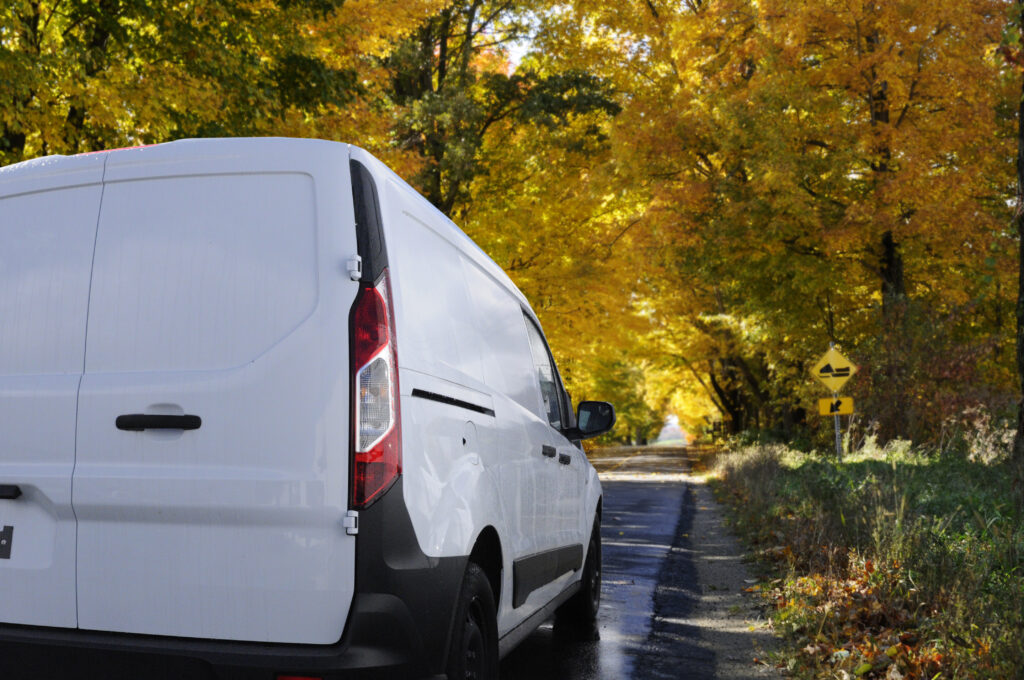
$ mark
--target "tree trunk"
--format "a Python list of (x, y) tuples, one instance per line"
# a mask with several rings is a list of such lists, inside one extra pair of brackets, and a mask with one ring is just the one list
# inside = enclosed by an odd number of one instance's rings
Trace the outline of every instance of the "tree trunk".
[[(1018, 261), (1018, 296), (1016, 308), (1016, 351), (1018, 382), (1024, 396), (1024, 79), (1022, 79), (1021, 95), (1018, 105), (1018, 124), (1017, 137), (1018, 147), (1016, 164), (1017, 176), (1017, 202), (1014, 216), (1018, 237), (1019, 256)], [(1024, 511), (1024, 398), (1018, 404), (1018, 422), (1012, 450), (1013, 482), (1014, 493), (1018, 509)], [(1018, 2), (1022, 19), (1024, 19), (1024, 2)], [(1024, 31), (1024, 21), (1021, 29)]]
[(899, 244), (895, 241), (892, 231), (885, 231), (882, 237), (882, 251), (880, 259), (880, 271), (882, 282), (882, 292), (883, 312), (887, 315), (892, 311), (894, 307), (905, 295), (904, 270), (902, 256), (899, 251)]
[(717, 377), (713, 363), (709, 367), (709, 376), (710, 382), (718, 397), (718, 401), (724, 409), (723, 414), (727, 420), (726, 428), (730, 434), (739, 434), (746, 426), (746, 409), (741, 391), (735, 387), (735, 378), (724, 361), (719, 360), (722, 369), (721, 380)]

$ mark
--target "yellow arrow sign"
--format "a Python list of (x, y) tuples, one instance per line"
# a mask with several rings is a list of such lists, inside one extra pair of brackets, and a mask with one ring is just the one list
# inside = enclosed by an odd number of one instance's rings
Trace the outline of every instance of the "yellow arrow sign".
[(851, 415), (854, 411), (853, 399), (848, 397), (838, 397), (833, 399), (829, 398), (819, 400), (819, 413), (824, 416), (837, 415)]
[(856, 373), (857, 369), (850, 361), (834, 348), (830, 348), (819, 360), (811, 370), (813, 376), (833, 392), (838, 392), (845, 383)]

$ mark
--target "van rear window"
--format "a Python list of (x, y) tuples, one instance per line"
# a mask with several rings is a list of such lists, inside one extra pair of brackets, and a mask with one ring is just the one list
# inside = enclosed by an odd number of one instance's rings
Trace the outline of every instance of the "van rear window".
[(317, 296), (316, 236), (313, 181), (303, 174), (256, 174), (162, 178), (109, 183), (105, 186), (97, 235), (86, 347), (87, 372), (150, 370), (206, 370), (234, 367), (253, 360), (293, 331), (314, 309)]

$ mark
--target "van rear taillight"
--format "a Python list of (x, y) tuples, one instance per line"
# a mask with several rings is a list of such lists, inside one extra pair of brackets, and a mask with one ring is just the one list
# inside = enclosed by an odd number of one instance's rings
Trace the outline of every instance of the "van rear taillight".
[(399, 397), (394, 317), (387, 269), (375, 286), (362, 285), (351, 312), (352, 420), (353, 425), (352, 450), (351, 507), (357, 509), (366, 507), (387, 490), (401, 473), (402, 464)]

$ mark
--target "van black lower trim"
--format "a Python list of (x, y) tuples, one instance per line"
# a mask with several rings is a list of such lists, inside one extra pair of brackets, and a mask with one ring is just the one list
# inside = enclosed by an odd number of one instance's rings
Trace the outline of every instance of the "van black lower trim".
[(0, 627), (0, 676), (5, 680), (139, 680), (275, 680), (280, 673), (317, 676), (334, 680), (373, 680), (433, 677), (423, 672), (422, 665), (399, 645), (413, 633), (404, 627), (409, 614), (392, 602), (371, 598), (353, 601), (351, 620), (363, 633), (331, 645), (308, 645), (212, 640), (35, 627), (5, 624)]
[(424, 390), (415, 387), (412, 391), (412, 396), (442, 403), (458, 407), (490, 416), (495, 416), (495, 410), (452, 397)]
[(513, 607), (516, 608), (522, 605), (533, 591), (549, 583), (565, 573), (581, 569), (583, 560), (583, 547), (580, 543), (542, 552), (513, 561)]
[(576, 581), (558, 596), (508, 632), (499, 640), (499, 657), (503, 658), (536, 630), (538, 626), (551, 617), (556, 614), (557, 609), (579, 591), (581, 587), (581, 581)]
[[(399, 476), (393, 486), (371, 506), (360, 511), (356, 551), (355, 598), (344, 638), (353, 644), (382, 645), (401, 652), (410, 662), (408, 676), (415, 677), (443, 674), (446, 667), (456, 601), (470, 556), (434, 557), (422, 553), (404, 498), (404, 478)], [(358, 616), (357, 603), (374, 603), (381, 613), (377, 616)]]

